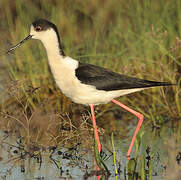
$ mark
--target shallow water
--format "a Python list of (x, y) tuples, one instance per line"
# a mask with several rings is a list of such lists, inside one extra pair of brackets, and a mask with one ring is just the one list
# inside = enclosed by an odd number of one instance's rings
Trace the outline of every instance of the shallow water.
[[(61, 148), (52, 147), (46, 148), (43, 147), (36, 150), (34, 146), (34, 151), (26, 151), (22, 144), (20, 139), (14, 135), (10, 135), (10, 133), (1, 130), (0, 133), (1, 148), (0, 149), (0, 179), (14, 180), (37, 179), (41, 180), (62, 179), (97, 179), (96, 172), (96, 164), (93, 151), (89, 149), (82, 148), (80, 144), (78, 144), (68, 149), (63, 147)], [(141, 144), (139, 150), (139, 155), (145, 154), (146, 158), (146, 148), (150, 146), (150, 151), (153, 155), (152, 172), (152, 180), (162, 180), (169, 175), (169, 168), (168, 159), (170, 163), (171, 162), (169, 153), (174, 153), (173, 148), (172, 142), (177, 141), (174, 138), (174, 131), (172, 127), (167, 123), (158, 130), (153, 130), (149, 127), (143, 127), (143, 135), (141, 139)], [(122, 140), (115, 136), (114, 139), (115, 150), (118, 172), (118, 179), (125, 179), (124, 176), (128, 177), (127, 173), (127, 169), (128, 161), (126, 158), (126, 152), (128, 148), (131, 137), (134, 131), (135, 126), (130, 126), (129, 129), (130, 138)], [(105, 163), (111, 174), (108, 179), (115, 179), (115, 173), (113, 160), (112, 149), (109, 148), (108, 149), (102, 138), (102, 151), (103, 149), (102, 158), (104, 163)], [(135, 157), (135, 147), (131, 153), (131, 157)], [(107, 136), (103, 138), (111, 142), (111, 138)], [(174, 159), (173, 163), (177, 164), (176, 160)], [(137, 168), (139, 172), (139, 163)], [(126, 167), (126, 173), (124, 170)], [(179, 145), (177, 143), (176, 147)], [(145, 159), (145, 164), (147, 161)]]

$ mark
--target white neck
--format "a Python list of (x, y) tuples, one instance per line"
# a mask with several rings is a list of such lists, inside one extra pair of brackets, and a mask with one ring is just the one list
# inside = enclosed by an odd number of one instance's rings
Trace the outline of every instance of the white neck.
[[(46, 50), (48, 58), (49, 61), (55, 60), (59, 60), (58, 59), (60, 60), (58, 61), (63, 60), (63, 56), (60, 53), (59, 44), (58, 39), (56, 33), (53, 34), (53, 33), (49, 36), (46, 37), (48, 38), (44, 38), (41, 40)], [(48, 62), (50, 63), (52, 62)]]

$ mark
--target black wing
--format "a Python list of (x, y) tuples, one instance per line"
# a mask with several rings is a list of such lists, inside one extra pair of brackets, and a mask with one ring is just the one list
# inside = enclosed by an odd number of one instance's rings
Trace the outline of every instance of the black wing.
[(88, 85), (92, 85), (96, 87), (96, 89), (101, 90), (109, 91), (116, 90), (128, 89), (139, 88), (143, 88), (157, 86), (161, 86), (172, 85), (171, 83), (165, 82), (161, 82), (151, 81), (135, 78), (127, 76), (113, 72), (101, 67), (89, 64), (80, 63), (79, 61), (79, 65), (75, 72), (76, 77), (83, 83)]

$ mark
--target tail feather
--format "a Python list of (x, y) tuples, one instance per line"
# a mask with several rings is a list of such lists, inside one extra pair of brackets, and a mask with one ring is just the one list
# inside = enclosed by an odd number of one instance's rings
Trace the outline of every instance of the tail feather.
[[(149, 87), (162, 86), (170, 86), (175, 85), (177, 84), (173, 84), (169, 82), (162, 82), (154, 81), (144, 80), (144, 83), (145, 87)], [(141, 88), (141, 87), (140, 86), (140, 88)]]

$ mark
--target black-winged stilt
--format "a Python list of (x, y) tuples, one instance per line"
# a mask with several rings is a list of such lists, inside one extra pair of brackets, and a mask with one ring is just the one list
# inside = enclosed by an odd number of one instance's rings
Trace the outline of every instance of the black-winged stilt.
[(131, 93), (143, 90), (151, 87), (173, 85), (167, 82), (162, 82), (150, 81), (136, 78), (116, 73), (101, 67), (89, 64), (81, 63), (74, 59), (70, 57), (66, 56), (62, 48), (59, 34), (56, 25), (44, 19), (40, 19), (33, 22), (30, 29), (30, 34), (23, 40), (15, 46), (8, 50), (9, 52), (15, 49), (27, 40), (32, 38), (35, 39), (39, 39), (43, 44), (46, 50), (50, 67), (56, 82), (61, 91), (74, 102), (77, 103), (90, 106), (94, 129), (94, 131), (98, 145), (99, 153), (101, 149), (101, 146), (97, 130), (94, 112), (94, 105), (104, 104), (111, 101), (121, 107), (133, 114), (138, 118), (138, 123), (130, 144), (127, 154), (128, 160), (137, 134), (142, 124), (144, 116), (138, 112), (135, 111), (115, 100), (114, 98), (125, 95)]

